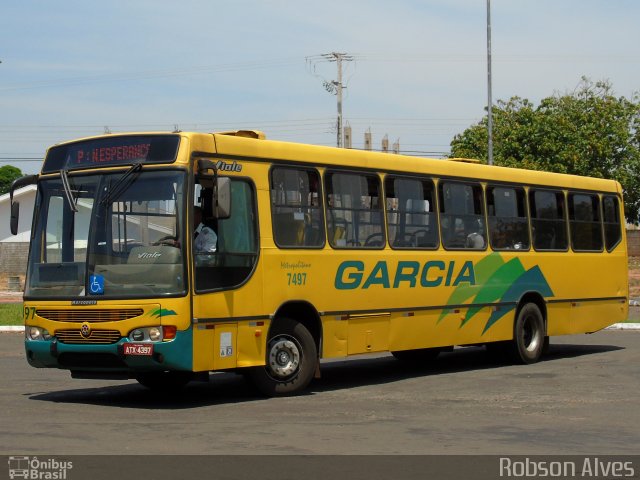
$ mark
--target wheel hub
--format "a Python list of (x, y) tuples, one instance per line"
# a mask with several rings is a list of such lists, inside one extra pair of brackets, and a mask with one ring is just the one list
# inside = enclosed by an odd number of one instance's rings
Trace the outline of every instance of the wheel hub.
[(268, 367), (273, 375), (279, 378), (284, 378), (292, 375), (299, 369), (301, 357), (300, 354), (300, 348), (292, 341), (286, 338), (278, 337), (270, 343), (269, 358), (269, 363)]

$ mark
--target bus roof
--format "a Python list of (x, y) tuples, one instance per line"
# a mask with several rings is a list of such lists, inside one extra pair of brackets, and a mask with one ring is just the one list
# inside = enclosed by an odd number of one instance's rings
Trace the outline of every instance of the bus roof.
[(400, 155), (387, 153), (266, 140), (261, 132), (256, 132), (256, 137), (251, 138), (247, 135), (235, 136), (231, 131), (220, 134), (214, 133), (217, 154), (222, 156), (237, 157), (248, 160), (253, 159), (276, 160), (321, 166), (357, 169), (364, 168), (380, 171), (411, 175), (412, 174), (429, 175), (441, 178), (460, 178), (499, 182), (590, 190), (621, 192), (621, 187), (617, 181), (605, 179), (497, 166), (490, 166), (473, 159), (440, 159)]
[(515, 168), (485, 165), (476, 160), (459, 158), (441, 159), (313, 145), (273, 140), (268, 140), (263, 132), (255, 130), (238, 130), (211, 133), (193, 132), (136, 132), (101, 135), (57, 143), (54, 147), (81, 141), (111, 138), (117, 136), (152, 135), (178, 135), (189, 140), (192, 151), (209, 151), (213, 149), (217, 155), (241, 161), (261, 160), (266, 161), (282, 161), (324, 167), (336, 167), (355, 170), (366, 169), (410, 175), (425, 175), (443, 178), (477, 179), (481, 181), (486, 181), (613, 192), (622, 193), (621, 185), (613, 180)]

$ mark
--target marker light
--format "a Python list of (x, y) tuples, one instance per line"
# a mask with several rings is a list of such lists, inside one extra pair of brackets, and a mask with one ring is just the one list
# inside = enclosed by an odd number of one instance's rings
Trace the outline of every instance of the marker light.
[(175, 338), (176, 336), (177, 327), (175, 326), (164, 326), (162, 327), (163, 333), (163, 339), (166, 340), (171, 340)]

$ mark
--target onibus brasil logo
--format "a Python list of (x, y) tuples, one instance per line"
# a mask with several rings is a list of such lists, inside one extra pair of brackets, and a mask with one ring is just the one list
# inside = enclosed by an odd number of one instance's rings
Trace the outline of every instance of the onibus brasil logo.
[(63, 461), (52, 458), (40, 459), (38, 457), (20, 456), (10, 456), (8, 460), (9, 475), (10, 479), (20, 478), (38, 480), (64, 480), (69, 478), (67, 472), (73, 468), (72, 461)]

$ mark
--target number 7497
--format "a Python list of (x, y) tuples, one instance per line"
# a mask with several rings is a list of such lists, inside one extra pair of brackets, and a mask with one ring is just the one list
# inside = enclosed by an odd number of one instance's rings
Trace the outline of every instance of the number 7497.
[(289, 286), (293, 285), (294, 286), (302, 286), (306, 284), (306, 280), (307, 274), (303, 272), (299, 273), (287, 273), (288, 283)]

